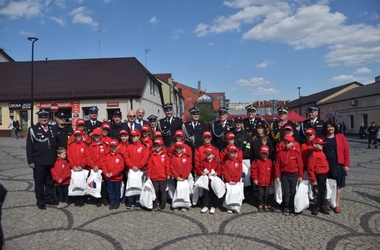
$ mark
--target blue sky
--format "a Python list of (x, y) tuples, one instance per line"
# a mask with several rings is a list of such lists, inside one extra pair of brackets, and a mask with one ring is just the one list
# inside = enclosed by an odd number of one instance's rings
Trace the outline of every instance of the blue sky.
[(342, 0), (281, 0), (194, 0), (190, 1), (166, 0), (0, 0), (0, 45), (15, 61), (28, 61), (31, 57), (31, 43), (26, 37), (33, 36), (40, 38), (35, 44), (35, 60), (42, 60), (124, 57), (135, 57), (153, 73), (172, 73), (174, 81), (196, 88), (198, 80), (202, 82), (201, 88), (209, 92), (225, 92), (228, 99), (232, 102), (245, 102), (274, 99), (298, 99), (297, 86), (301, 86), (301, 95), (307, 95), (356, 80), (365, 84), (374, 82), (374, 77), (380, 75), (380, 0), (362, 0), (358, 1)]

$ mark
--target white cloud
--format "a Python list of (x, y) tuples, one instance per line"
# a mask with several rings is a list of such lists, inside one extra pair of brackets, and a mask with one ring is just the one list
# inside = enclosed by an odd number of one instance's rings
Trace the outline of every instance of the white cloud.
[(88, 24), (94, 27), (95, 27), (98, 25), (90, 16), (91, 11), (89, 11), (85, 8), (87, 7), (79, 7), (71, 11), (69, 15), (73, 16), (73, 18), (72, 22), (75, 23)]
[(241, 79), (235, 82), (238, 85), (242, 87), (251, 86), (257, 86), (265, 84), (270, 84), (270, 81), (265, 81), (264, 78), (260, 77), (254, 77), (247, 80), (245, 79)]
[[(313, 5), (306, 5), (310, 1), (297, 1), (253, 0), (225, 0), (223, 5), (236, 10), (232, 15), (217, 16), (210, 24), (200, 23), (197, 25), (194, 31), (198, 37), (229, 32), (239, 32), (243, 31), (242, 35), (243, 41), (257, 40), (264, 41), (272, 41), (287, 44), (297, 50), (306, 49), (311, 49), (324, 46), (328, 49), (325, 59), (329, 66), (345, 65), (348, 66), (359, 65), (365, 62), (380, 62), (380, 25), (374, 26), (363, 24), (358, 24), (346, 25), (347, 17), (341, 13), (331, 11), (328, 5), (329, 1), (322, 0)], [(378, 16), (376, 13), (371, 16), (376, 19)]]
[(341, 76), (336, 76), (331, 79), (330, 81), (333, 82), (347, 82), (345, 83), (356, 81), (361, 83), (364, 82), (368, 81), (369, 78), (367, 77), (355, 77), (351, 75), (339, 75)]
[(66, 7), (65, 0), (55, 0), (55, 4), (59, 7), (63, 9), (67, 8)]
[(380, 19), (380, 18), (379, 14), (375, 13), (374, 12), (371, 16), (371, 20), (375, 20)]
[(41, 5), (39, 1), (27, 0), (24, 0), (16, 2), (14, 1), (10, 1), (8, 5), (7, 5), (3, 8), (0, 9), (0, 15), (4, 15), (8, 16), (12, 19), (17, 19), (23, 17), (29, 18), (38, 16), (41, 12)]
[(265, 68), (270, 65), (274, 63), (273, 62), (266, 60), (265, 61), (261, 63), (256, 65), (256, 67), (261, 68)]
[(360, 68), (353, 72), (355, 74), (359, 74), (370, 73), (372, 70), (365, 67), (361, 68)]
[(149, 23), (152, 23), (150, 24), (156, 25), (159, 21), (156, 17), (152, 17), (149, 21)]
[(268, 88), (258, 87), (255, 89), (251, 89), (250, 92), (252, 95), (272, 95), (280, 93), (280, 91), (272, 88)]
[(19, 36), (20, 35), (28, 37), (34, 37), (35, 35), (35, 33), (30, 32), (22, 30), (22, 31), (19, 32)]
[(213, 46), (214, 44), (215, 43), (211, 42), (206, 45), (208, 46)]
[(65, 19), (62, 17), (55, 17), (51, 16), (50, 18), (49, 16), (49, 19), (57, 23), (61, 26), (65, 26)]
[(170, 37), (173, 39), (178, 39), (181, 33), (182, 34), (183, 33), (183, 29), (179, 28), (178, 29), (174, 31), (172, 36)]

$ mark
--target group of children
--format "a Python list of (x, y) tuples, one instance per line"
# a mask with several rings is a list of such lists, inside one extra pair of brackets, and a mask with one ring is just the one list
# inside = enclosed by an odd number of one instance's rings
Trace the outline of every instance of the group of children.
[[(152, 181), (157, 197), (153, 204), (153, 209), (163, 210), (166, 206), (167, 198), (167, 182), (172, 177), (175, 183), (189, 179), (189, 175), (200, 176), (218, 176), (231, 185), (237, 185), (243, 179), (243, 154), (234, 143), (234, 136), (232, 132), (226, 134), (227, 145), (225, 149), (220, 151), (212, 145), (212, 133), (206, 130), (203, 134), (203, 145), (193, 151), (184, 141), (184, 133), (180, 129), (174, 134), (175, 142), (169, 147), (165, 148), (161, 132), (156, 132), (153, 139), (150, 139), (143, 127), (142, 131), (134, 130), (129, 134), (125, 129), (119, 132), (120, 140), (111, 139), (99, 128), (94, 129), (90, 138), (80, 129), (76, 129), (68, 143), (67, 151), (63, 148), (57, 149), (57, 160), (52, 170), (52, 174), (57, 190), (59, 198), (58, 208), (66, 208), (69, 204), (68, 187), (70, 183), (71, 171), (81, 171), (85, 169), (95, 172), (101, 170), (104, 181), (102, 185), (102, 198), (97, 199), (96, 206), (109, 205), (110, 210), (119, 208), (122, 201), (121, 196), (126, 198), (126, 208), (140, 208), (139, 195), (125, 197), (123, 193), (122, 184), (126, 184), (129, 172), (143, 172), (147, 179)], [(259, 211), (274, 211), (268, 204), (269, 187), (274, 181), (282, 183), (284, 215), (294, 214), (293, 203), (297, 182), (302, 181), (305, 165), (316, 196), (316, 207), (312, 214), (323, 213), (329, 213), (324, 208), (324, 201), (323, 196), (326, 192), (326, 177), (328, 170), (328, 163), (322, 151), (323, 141), (319, 138), (315, 138), (315, 131), (307, 128), (306, 133), (307, 142), (300, 147), (296, 145), (293, 136), (289, 134), (284, 137), (282, 144), (276, 148), (275, 162), (269, 158), (270, 148), (266, 145), (260, 145), (260, 158), (252, 162), (251, 169), (251, 178), (258, 191)], [(201, 213), (207, 213), (214, 214), (219, 203), (209, 180), (209, 190), (204, 190), (203, 195)], [(84, 206), (84, 201), (83, 197), (75, 197), (75, 206)], [(183, 207), (182, 212), (187, 210)]]

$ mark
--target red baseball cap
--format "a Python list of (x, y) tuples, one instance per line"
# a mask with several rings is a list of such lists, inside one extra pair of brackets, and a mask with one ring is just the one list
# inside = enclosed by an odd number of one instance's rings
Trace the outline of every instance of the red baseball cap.
[(176, 142), (175, 143), (175, 147), (184, 147), (185, 145), (186, 144), (182, 141), (178, 141)]
[(154, 142), (155, 143), (153, 144), (162, 145), (164, 144), (162, 139), (155, 139)]
[(294, 137), (290, 135), (286, 135), (286, 137), (285, 135), (283, 140), (285, 140), (290, 142), (294, 142)]
[(225, 139), (234, 139), (235, 137), (235, 136), (232, 132), (228, 132), (230, 133), (227, 133)]
[(290, 125), (286, 125), (284, 128), (285, 131), (287, 129), (293, 131), (293, 127)]
[(215, 150), (213, 148), (209, 147), (208, 146), (205, 150), (205, 153), (208, 154), (215, 154)]
[(145, 126), (144, 124), (141, 130), (141, 132), (149, 132), (150, 130), (150, 126), (146, 124)]
[(141, 135), (140, 131), (135, 129), (136, 130), (134, 130), (129, 134), (132, 136), (140, 136)]
[(79, 118), (76, 122), (76, 126), (85, 125), (85, 121), (84, 120), (80, 118), (80, 120)]
[(154, 137), (162, 137), (162, 132), (160, 131), (155, 131), (154, 133)]
[(119, 132), (119, 136), (123, 134), (128, 135), (128, 131), (126, 130), (122, 130)]
[(73, 133), (73, 135), (83, 135), (83, 131), (81, 130), (76, 129)]
[(228, 151), (233, 151), (237, 152), (238, 150), (236, 146), (234, 145), (228, 145), (227, 148)]
[(108, 123), (104, 123), (101, 125), (101, 129), (106, 129), (110, 130), (110, 124)]
[(102, 132), (100, 128), (95, 128), (92, 133), (92, 136), (96, 135), (100, 135), (101, 137), (102, 133)]
[(184, 132), (181, 130), (177, 130), (175, 133), (174, 137), (184, 137)]
[(115, 147), (119, 146), (119, 141), (114, 139), (112, 140), (111, 141), (109, 145), (111, 146), (109, 147)]
[(323, 145), (327, 143), (325, 142), (324, 142), (322, 138), (317, 137), (312, 140), (312, 144), (316, 144)]
[(209, 131), (204, 131), (202, 136), (203, 138), (206, 137), (212, 137), (211, 132)]
[(317, 133), (316, 132), (313, 128), (308, 128), (305, 130), (305, 134), (309, 135), (313, 135)]
[(269, 147), (265, 145), (263, 145), (262, 147), (261, 145), (260, 152), (260, 153), (264, 153), (269, 154)]

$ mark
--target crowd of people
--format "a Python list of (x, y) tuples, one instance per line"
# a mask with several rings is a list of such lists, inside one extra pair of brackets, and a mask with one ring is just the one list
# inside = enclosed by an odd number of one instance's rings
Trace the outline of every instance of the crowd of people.
[[(201, 213), (214, 214), (222, 199), (214, 191), (211, 177), (220, 177), (228, 187), (240, 186), (244, 177), (243, 162), (249, 162), (252, 185), (244, 188), (244, 196), (257, 192), (259, 211), (274, 211), (268, 204), (269, 187), (277, 182), (282, 188), (283, 200), (281, 206), (284, 215), (294, 215), (294, 198), (297, 185), (304, 179), (310, 180), (315, 198), (312, 214), (329, 214), (332, 209), (336, 213), (341, 213), (340, 198), (350, 164), (348, 143), (334, 122), (318, 119), (318, 107), (310, 106), (308, 110), (309, 118), (297, 129), (296, 124), (287, 119), (288, 109), (282, 106), (277, 109), (278, 119), (269, 123), (255, 113), (257, 109), (253, 104), (246, 107), (247, 118), (228, 119), (228, 109), (223, 107), (218, 110), (218, 119), (209, 124), (200, 120), (200, 110), (196, 107), (190, 109), (190, 119), (184, 121), (178, 117), (174, 117), (172, 104), (168, 103), (163, 106), (165, 117), (161, 119), (152, 114), (145, 120), (145, 111), (140, 108), (136, 111), (130, 110), (124, 123), (121, 111), (114, 111), (111, 122), (99, 122), (98, 117), (98, 107), (89, 108), (89, 120), (77, 119), (74, 130), (65, 123), (66, 115), (61, 112), (57, 112), (55, 125), (48, 124), (50, 112), (43, 110), (38, 111), (38, 123), (29, 128), (27, 140), (27, 159), (29, 167), (33, 169), (37, 207), (44, 210), (49, 203), (61, 208), (69, 206), (70, 202), (68, 189), (72, 173), (87, 170), (95, 173), (100, 170), (103, 178), (101, 197), (94, 199), (97, 207), (108, 206), (110, 210), (117, 209), (123, 204), (127, 209), (140, 208), (140, 196), (123, 194), (128, 183), (128, 175), (134, 172), (142, 173), (143, 178), (152, 182), (157, 197), (153, 204), (153, 209), (162, 210), (166, 208), (168, 183), (172, 181), (175, 185), (192, 177), (206, 176), (210, 178), (201, 198)], [(337, 181), (336, 205), (332, 208), (325, 198), (327, 177)], [(81, 207), (88, 201), (82, 196), (74, 196), (74, 205)], [(240, 210), (225, 207), (229, 214)], [(187, 207), (172, 208), (186, 212)]]

